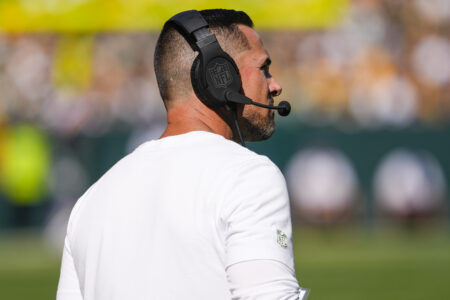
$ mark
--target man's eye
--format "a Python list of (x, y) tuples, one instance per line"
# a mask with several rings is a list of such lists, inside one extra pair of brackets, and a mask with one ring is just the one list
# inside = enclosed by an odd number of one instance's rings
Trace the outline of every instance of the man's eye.
[(267, 77), (270, 77), (269, 66), (270, 65), (265, 64), (267, 65), (263, 65), (260, 69), (265, 73), (263, 74)]

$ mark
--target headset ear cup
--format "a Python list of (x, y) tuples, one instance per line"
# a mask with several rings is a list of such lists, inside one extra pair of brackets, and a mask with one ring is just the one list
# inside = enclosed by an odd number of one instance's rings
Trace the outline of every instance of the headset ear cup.
[(239, 83), (238, 84), (235, 88), (229, 87), (232, 89), (236, 91), (237, 92), (241, 92), (242, 86), (242, 82), (239, 70), (234, 60), (228, 53), (224, 52), (223, 54), (228, 58), (228, 63), (230, 67), (230, 70), (234, 70), (232, 72), (233, 80)]
[(194, 91), (199, 98), (203, 103), (208, 104), (208, 100), (205, 94), (204, 89), (202, 86), (201, 82), (200, 69), (200, 55), (198, 55), (194, 60), (194, 61), (191, 68), (191, 81), (193, 88)]
[(191, 81), (194, 91), (198, 96), (199, 93), (199, 77), (197, 76), (198, 72), (199, 64), (199, 54), (194, 60), (190, 71)]
[[(212, 109), (216, 109), (227, 105), (227, 101), (224, 96), (224, 89), (230, 89), (237, 92), (242, 92), (241, 89), (242, 85), (239, 70), (233, 59), (229, 55), (222, 51), (219, 55), (211, 59), (215, 65), (211, 68), (209, 63), (210, 71), (214, 73), (214, 68), (222, 68), (218, 70), (224, 73), (225, 71), (228, 82), (225, 83), (225, 87), (215, 82), (215, 80), (209, 72), (207, 73), (206, 67), (202, 63), (202, 52), (194, 59), (191, 69), (191, 81), (194, 91), (200, 100), (206, 105)], [(202, 82), (202, 78), (206, 81), (204, 85)]]

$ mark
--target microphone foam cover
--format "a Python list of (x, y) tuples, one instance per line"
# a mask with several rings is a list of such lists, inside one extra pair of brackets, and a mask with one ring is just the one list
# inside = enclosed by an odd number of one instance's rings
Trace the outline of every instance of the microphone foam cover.
[(289, 102), (285, 101), (281, 101), (278, 106), (278, 112), (280, 116), (285, 116), (289, 115), (289, 114), (291, 110), (291, 106)]

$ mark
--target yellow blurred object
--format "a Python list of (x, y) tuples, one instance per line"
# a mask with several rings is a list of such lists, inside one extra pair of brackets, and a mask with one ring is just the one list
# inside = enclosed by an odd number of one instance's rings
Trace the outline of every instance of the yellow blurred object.
[(0, 31), (13, 32), (41, 32), (46, 31), (55, 32), (72, 32), (120, 31), (159, 30), (165, 21), (177, 12), (190, 9), (202, 9), (221, 8), (242, 10), (248, 13), (255, 22), (258, 28), (272, 29), (319, 28), (334, 26), (345, 17), (349, 5), (348, 0), (280, 0), (276, 1), (248, 0), (215, 0), (211, 1), (199, 0), (188, 1), (176, 0), (89, 0), (58, 0), (12, 0), (8, 1), (0, 1)]
[(43, 132), (33, 127), (26, 125), (20, 125), (6, 129), (3, 135), (1, 146), (0, 169), (0, 178), (1, 190), (14, 204), (21, 205), (32, 205), (42, 201), (43, 197), (47, 191), (47, 179), (50, 167), (50, 153), (49, 144)]
[[(5, 146), (4, 148), (5, 132), (5, 127), (1, 119), (0, 122), (0, 187), (2, 183), (2, 177), (1, 172), (4, 160), (4, 152)], [(1, 193), (1, 189), (0, 191)]]
[(80, 90), (86, 90), (89, 86), (91, 82), (92, 72), (92, 56), (94, 45), (94, 37), (89, 35), (87, 36), (69, 35), (71, 36), (61, 36), (58, 41), (55, 52), (52, 74), (52, 79), (55, 87), (59, 89)]

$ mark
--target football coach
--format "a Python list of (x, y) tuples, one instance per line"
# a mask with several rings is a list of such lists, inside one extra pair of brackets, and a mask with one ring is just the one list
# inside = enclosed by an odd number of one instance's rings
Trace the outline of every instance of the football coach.
[(182, 299), (203, 300), (241, 299), (304, 299), (305, 291), (299, 287), (294, 270), (291, 221), (288, 194), (282, 172), (267, 158), (246, 149), (243, 142), (267, 140), (275, 131), (274, 110), (285, 116), (290, 112), (289, 103), (283, 102), (274, 107), (274, 97), (281, 94), (281, 86), (270, 73), (270, 57), (247, 14), (240, 11), (215, 9), (200, 11), (185, 11), (174, 16), (165, 23), (158, 39), (154, 55), (155, 71), (161, 96), (167, 112), (168, 127), (159, 139), (145, 142), (117, 163), (86, 191), (73, 208), (67, 228), (57, 295), (57, 300), (150, 300)]

